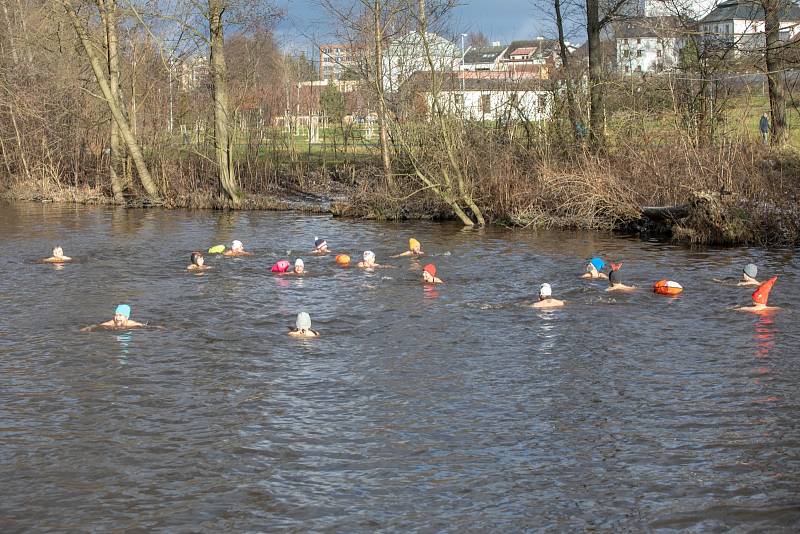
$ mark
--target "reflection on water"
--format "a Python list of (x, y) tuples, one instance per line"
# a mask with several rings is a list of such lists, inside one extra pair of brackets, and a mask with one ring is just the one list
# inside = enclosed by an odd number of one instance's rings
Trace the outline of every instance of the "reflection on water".
[[(800, 519), (799, 494), (800, 327), (792, 304), (800, 300), (795, 252), (748, 249), (690, 250), (661, 243), (570, 232), (527, 233), (428, 223), (385, 224), (276, 213), (159, 211), (6, 204), (0, 212), (0, 487), (2, 531), (492, 531), (703, 531), (794, 532)], [(597, 255), (625, 263), (625, 282), (644, 288), (667, 276), (687, 288), (679, 298), (665, 299), (646, 291), (609, 295), (603, 282), (577, 279), (587, 258)], [(750, 290), (712, 281), (738, 276), (747, 261), (782, 277), (770, 300), (784, 309), (767, 316), (730, 311), (749, 301)], [(333, 256), (310, 256), (314, 236), (324, 237), (334, 250), (358, 258), (368, 248), (394, 268), (371, 271), (335, 266)], [(199, 275), (185, 271), (190, 252), (238, 239), (257, 254), (251, 258), (206, 257), (214, 269)], [(79, 328), (106, 320), (120, 301), (133, 305), (133, 319), (167, 328), (81, 334)], [(418, 259), (390, 259), (411, 237), (419, 238), (447, 283), (437, 286), (422, 285)], [(541, 283), (550, 282), (568, 306), (551, 311), (529, 308)], [(308, 311), (321, 338), (300, 341), (285, 335), (300, 310)], [(301, 256), (307, 264), (308, 276), (275, 276), (268, 269), (277, 259)], [(77, 261), (61, 268), (34, 263), (57, 243)]]

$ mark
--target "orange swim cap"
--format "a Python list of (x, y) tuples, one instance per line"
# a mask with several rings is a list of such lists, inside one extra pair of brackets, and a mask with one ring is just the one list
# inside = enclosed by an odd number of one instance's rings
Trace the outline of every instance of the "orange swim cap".
[(616, 271), (620, 269), (622, 267), (623, 263), (624, 262), (619, 262), (621, 263), (610, 263), (611, 269), (612, 271)]
[(774, 276), (768, 280), (764, 282), (754, 291), (752, 295), (752, 299), (755, 304), (767, 305), (770, 292), (772, 289), (777, 279), (777, 276)]
[(435, 265), (433, 264), (428, 264), (424, 266), (423, 270), (429, 274), (433, 277), (435, 277), (437, 271)]
[(343, 266), (347, 265), (350, 263), (351, 259), (348, 255), (344, 254), (340, 254), (335, 257), (335, 259), (336, 263)]

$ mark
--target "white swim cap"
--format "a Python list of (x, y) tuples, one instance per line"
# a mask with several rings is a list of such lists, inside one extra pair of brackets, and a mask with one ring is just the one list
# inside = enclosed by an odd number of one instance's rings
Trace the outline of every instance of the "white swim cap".
[(540, 297), (544, 298), (551, 297), (552, 295), (552, 289), (550, 285), (551, 284), (545, 283), (540, 286), (539, 295)]
[(299, 268), (304, 268), (304, 263), (302, 259), (298, 258), (295, 262), (295, 268), (301, 267)]
[(309, 314), (305, 312), (300, 312), (297, 316), (296, 322), (296, 326), (298, 330), (309, 330), (311, 327), (311, 319)]
[(232, 243), (232, 249), (239, 249), (243, 248), (243, 244), (241, 241), (237, 240), (233, 240)]
[(59, 257), (63, 256), (63, 250), (61, 246), (55, 246), (52, 251), (52, 255), (55, 257)]
[(374, 252), (368, 250), (363, 253), (363, 258), (365, 262), (374, 262), (376, 258)]

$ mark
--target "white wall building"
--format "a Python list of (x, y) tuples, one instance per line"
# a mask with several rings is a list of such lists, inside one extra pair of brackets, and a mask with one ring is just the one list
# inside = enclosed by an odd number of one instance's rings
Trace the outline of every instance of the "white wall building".
[(627, 74), (660, 72), (675, 68), (679, 63), (682, 50), (685, 44), (685, 39), (678, 28), (678, 20), (672, 17), (644, 17), (628, 20), (616, 26), (615, 31), (617, 54), (617, 68), (622, 72)]
[[(445, 89), (441, 90), (438, 95), (438, 100), (445, 110), (471, 120), (492, 121), (499, 119), (521, 119), (533, 122), (547, 120), (552, 114), (553, 93), (536, 80), (514, 81), (470, 78), (462, 80), (452, 76), (444, 85)], [(429, 110), (433, 104), (433, 93), (424, 92)], [(463, 89), (459, 86), (463, 81)]]
[[(461, 62), (461, 51), (454, 43), (433, 33), (426, 33), (424, 41), (419, 32), (413, 31), (390, 42), (383, 60), (384, 74), (384, 89), (388, 92), (396, 92), (404, 82), (417, 72), (430, 71), (432, 65), (435, 72), (451, 72), (458, 69)], [(429, 59), (427, 51), (431, 54)]]
[[(764, 22), (764, 10), (757, 1), (749, 0), (728, 0), (719, 4), (706, 16), (699, 23), (699, 28), (703, 36), (704, 45), (708, 51), (717, 49), (721, 51), (732, 50), (736, 53), (761, 49), (765, 47)], [(780, 36), (782, 40), (788, 40), (800, 33), (800, 6), (789, 0), (787, 7), (781, 11)]]

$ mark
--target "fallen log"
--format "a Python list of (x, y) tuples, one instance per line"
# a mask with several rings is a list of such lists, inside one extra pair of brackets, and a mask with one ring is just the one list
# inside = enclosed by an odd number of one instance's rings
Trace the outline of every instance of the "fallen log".
[(660, 221), (682, 219), (688, 217), (690, 213), (690, 204), (684, 204), (686, 205), (658, 207), (641, 207), (641, 213), (645, 218), (656, 221)]

